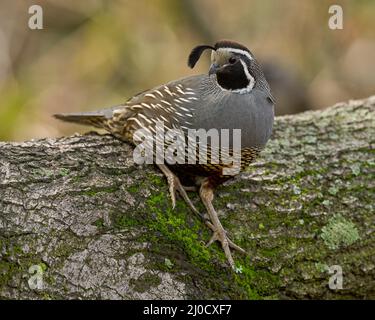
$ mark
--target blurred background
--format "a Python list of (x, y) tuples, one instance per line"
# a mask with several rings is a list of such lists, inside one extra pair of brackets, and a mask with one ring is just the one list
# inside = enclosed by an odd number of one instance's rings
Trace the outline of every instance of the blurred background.
[[(277, 114), (291, 114), (310, 109), (319, 109), (347, 99), (366, 97), (375, 93), (375, 0), (324, 1), (270, 0), (111, 0), (45, 0), (41, 1), (11, 0), (0, 0), (0, 140), (12, 140), (17, 141), (35, 138), (60, 136), (89, 130), (77, 126), (61, 123), (51, 117), (52, 113), (92, 110), (121, 103), (133, 94), (174, 79), (194, 74), (207, 72), (209, 64), (209, 55), (204, 55), (194, 70), (189, 69), (186, 64), (187, 57), (192, 47), (198, 44), (213, 44), (220, 39), (232, 39), (247, 45), (263, 65), (277, 103)], [(332, 30), (328, 28), (328, 9), (331, 4), (340, 4), (344, 11), (344, 30)], [(29, 15), (28, 10), (31, 4), (40, 4), (43, 9), (43, 30), (30, 30), (28, 26)]]

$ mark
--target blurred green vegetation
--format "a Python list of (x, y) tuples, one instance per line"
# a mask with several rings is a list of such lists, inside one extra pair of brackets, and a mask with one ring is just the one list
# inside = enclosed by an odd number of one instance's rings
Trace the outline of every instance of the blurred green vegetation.
[[(168, 81), (193, 74), (207, 72), (209, 59), (206, 55), (193, 71), (188, 68), (186, 62), (189, 51), (193, 46), (203, 43), (213, 44), (216, 40), (225, 38), (239, 41), (248, 46), (265, 66), (275, 95), (278, 101), (277, 110), (279, 114), (292, 113), (309, 108), (321, 108), (342, 100), (367, 96), (375, 93), (375, 1), (334, 1), (344, 8), (344, 30), (331, 30), (328, 27), (330, 1), (264, 0), (241, 1), (203, 0), (95, 0), (77, 1), (67, 0), (21, 1), (1, 0), (0, 5), (0, 140), (20, 140), (43, 137), (54, 137), (79, 131), (83, 132), (88, 129), (61, 123), (50, 117), (52, 113), (91, 110), (120, 103), (135, 93)], [(28, 26), (28, 7), (33, 4), (41, 4), (44, 15), (44, 30), (30, 30)]]

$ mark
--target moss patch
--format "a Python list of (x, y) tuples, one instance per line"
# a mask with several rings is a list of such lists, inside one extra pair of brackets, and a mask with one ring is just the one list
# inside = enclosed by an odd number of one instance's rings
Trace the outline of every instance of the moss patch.
[(185, 205), (178, 200), (175, 211), (171, 207), (170, 200), (163, 192), (150, 197), (146, 202), (149, 210), (153, 213), (153, 218), (149, 220), (149, 224), (148, 227), (154, 231), (156, 236), (161, 233), (163, 237), (182, 247), (193, 263), (194, 262), (199, 265), (201, 263), (207, 264), (211, 260), (211, 255), (209, 249), (205, 247), (200, 238), (204, 226), (195, 217), (191, 217), (190, 226), (187, 225), (187, 210), (184, 210)]
[(92, 197), (98, 194), (99, 193), (103, 192), (104, 193), (112, 193), (116, 192), (119, 188), (118, 186), (114, 186), (110, 187), (92, 188), (91, 189), (82, 191), (81, 192), (77, 192), (76, 194), (80, 194), (85, 195)]
[(337, 214), (330, 218), (328, 224), (322, 228), (321, 237), (328, 248), (333, 250), (343, 246), (343, 247), (348, 246), (352, 244), (356, 241), (360, 239), (358, 231), (354, 223), (347, 220), (339, 214)]

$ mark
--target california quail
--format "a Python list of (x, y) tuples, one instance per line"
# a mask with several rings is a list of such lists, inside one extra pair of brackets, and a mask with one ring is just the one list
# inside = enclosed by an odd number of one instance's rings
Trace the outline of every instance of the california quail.
[[(238, 43), (222, 39), (213, 46), (201, 45), (194, 48), (189, 55), (188, 64), (192, 69), (205, 49), (212, 49), (211, 64), (208, 75), (201, 75), (186, 77), (138, 94), (123, 104), (94, 112), (61, 114), (54, 115), (59, 119), (103, 128), (122, 140), (135, 144), (133, 140), (137, 129), (148, 128), (154, 135), (156, 124), (161, 123), (168, 129), (179, 129), (186, 135), (189, 130), (194, 129), (229, 131), (232, 143), (227, 148), (228, 154), (234, 156), (234, 129), (240, 129), (240, 170), (255, 159), (270, 137), (274, 119), (274, 100), (260, 66), (249, 49)], [(244, 252), (244, 250), (235, 244), (228, 238), (224, 229), (212, 204), (214, 188), (233, 176), (224, 173), (224, 169), (230, 167), (221, 157), (219, 161), (212, 156), (215, 147), (209, 138), (206, 150), (208, 154), (206, 163), (200, 162), (169, 165), (165, 162), (157, 164), (167, 178), (173, 207), (175, 206), (175, 195), (176, 189), (194, 212), (198, 213), (188, 196), (184, 187), (177, 176), (180, 172), (192, 176), (199, 187), (199, 194), (208, 212), (209, 218), (205, 223), (214, 231), (208, 245), (217, 240), (220, 241), (230, 266), (235, 267), (230, 248)], [(200, 153), (196, 152), (197, 161)]]

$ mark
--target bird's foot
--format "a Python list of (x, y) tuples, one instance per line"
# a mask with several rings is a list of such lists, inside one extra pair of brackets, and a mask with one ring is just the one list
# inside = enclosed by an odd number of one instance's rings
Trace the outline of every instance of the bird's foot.
[(186, 192), (187, 191), (194, 191), (193, 187), (184, 187), (181, 183), (178, 177), (165, 165), (158, 165), (158, 166), (162, 172), (163, 172), (166, 177), (168, 182), (170, 195), (172, 203), (172, 207), (174, 210), (176, 203), (176, 192), (177, 190), (186, 203), (191, 209), (193, 212), (201, 216), (201, 215), (194, 205), (191, 201)]
[(224, 251), (226, 257), (231, 267), (235, 270), (235, 265), (231, 252), (231, 248), (245, 254), (246, 253), (244, 249), (237, 245), (231, 240), (228, 237), (223, 227), (216, 228), (212, 226), (213, 234), (206, 246), (210, 246), (213, 242), (218, 241), (220, 242)]
[(210, 182), (209, 177), (206, 180), (202, 182), (200, 190), (200, 195), (203, 202), (207, 209), (209, 216), (210, 220), (206, 221), (206, 225), (213, 231), (213, 235), (207, 244), (207, 246), (211, 245), (213, 242), (218, 241), (220, 242), (225, 254), (229, 264), (233, 270), (236, 270), (235, 264), (232, 256), (231, 249), (237, 250), (242, 253), (246, 253), (244, 249), (243, 249), (237, 245), (231, 240), (228, 237), (225, 230), (222, 225), (214, 208), (212, 204), (213, 196), (213, 187)]
[(193, 204), (187, 194), (185, 188), (181, 183), (178, 177), (174, 175), (172, 176), (168, 176), (167, 178), (169, 186), (169, 190), (173, 209), (175, 208), (176, 202), (176, 192), (177, 190), (184, 200), (188, 205), (194, 212), (198, 213), (198, 211)]

